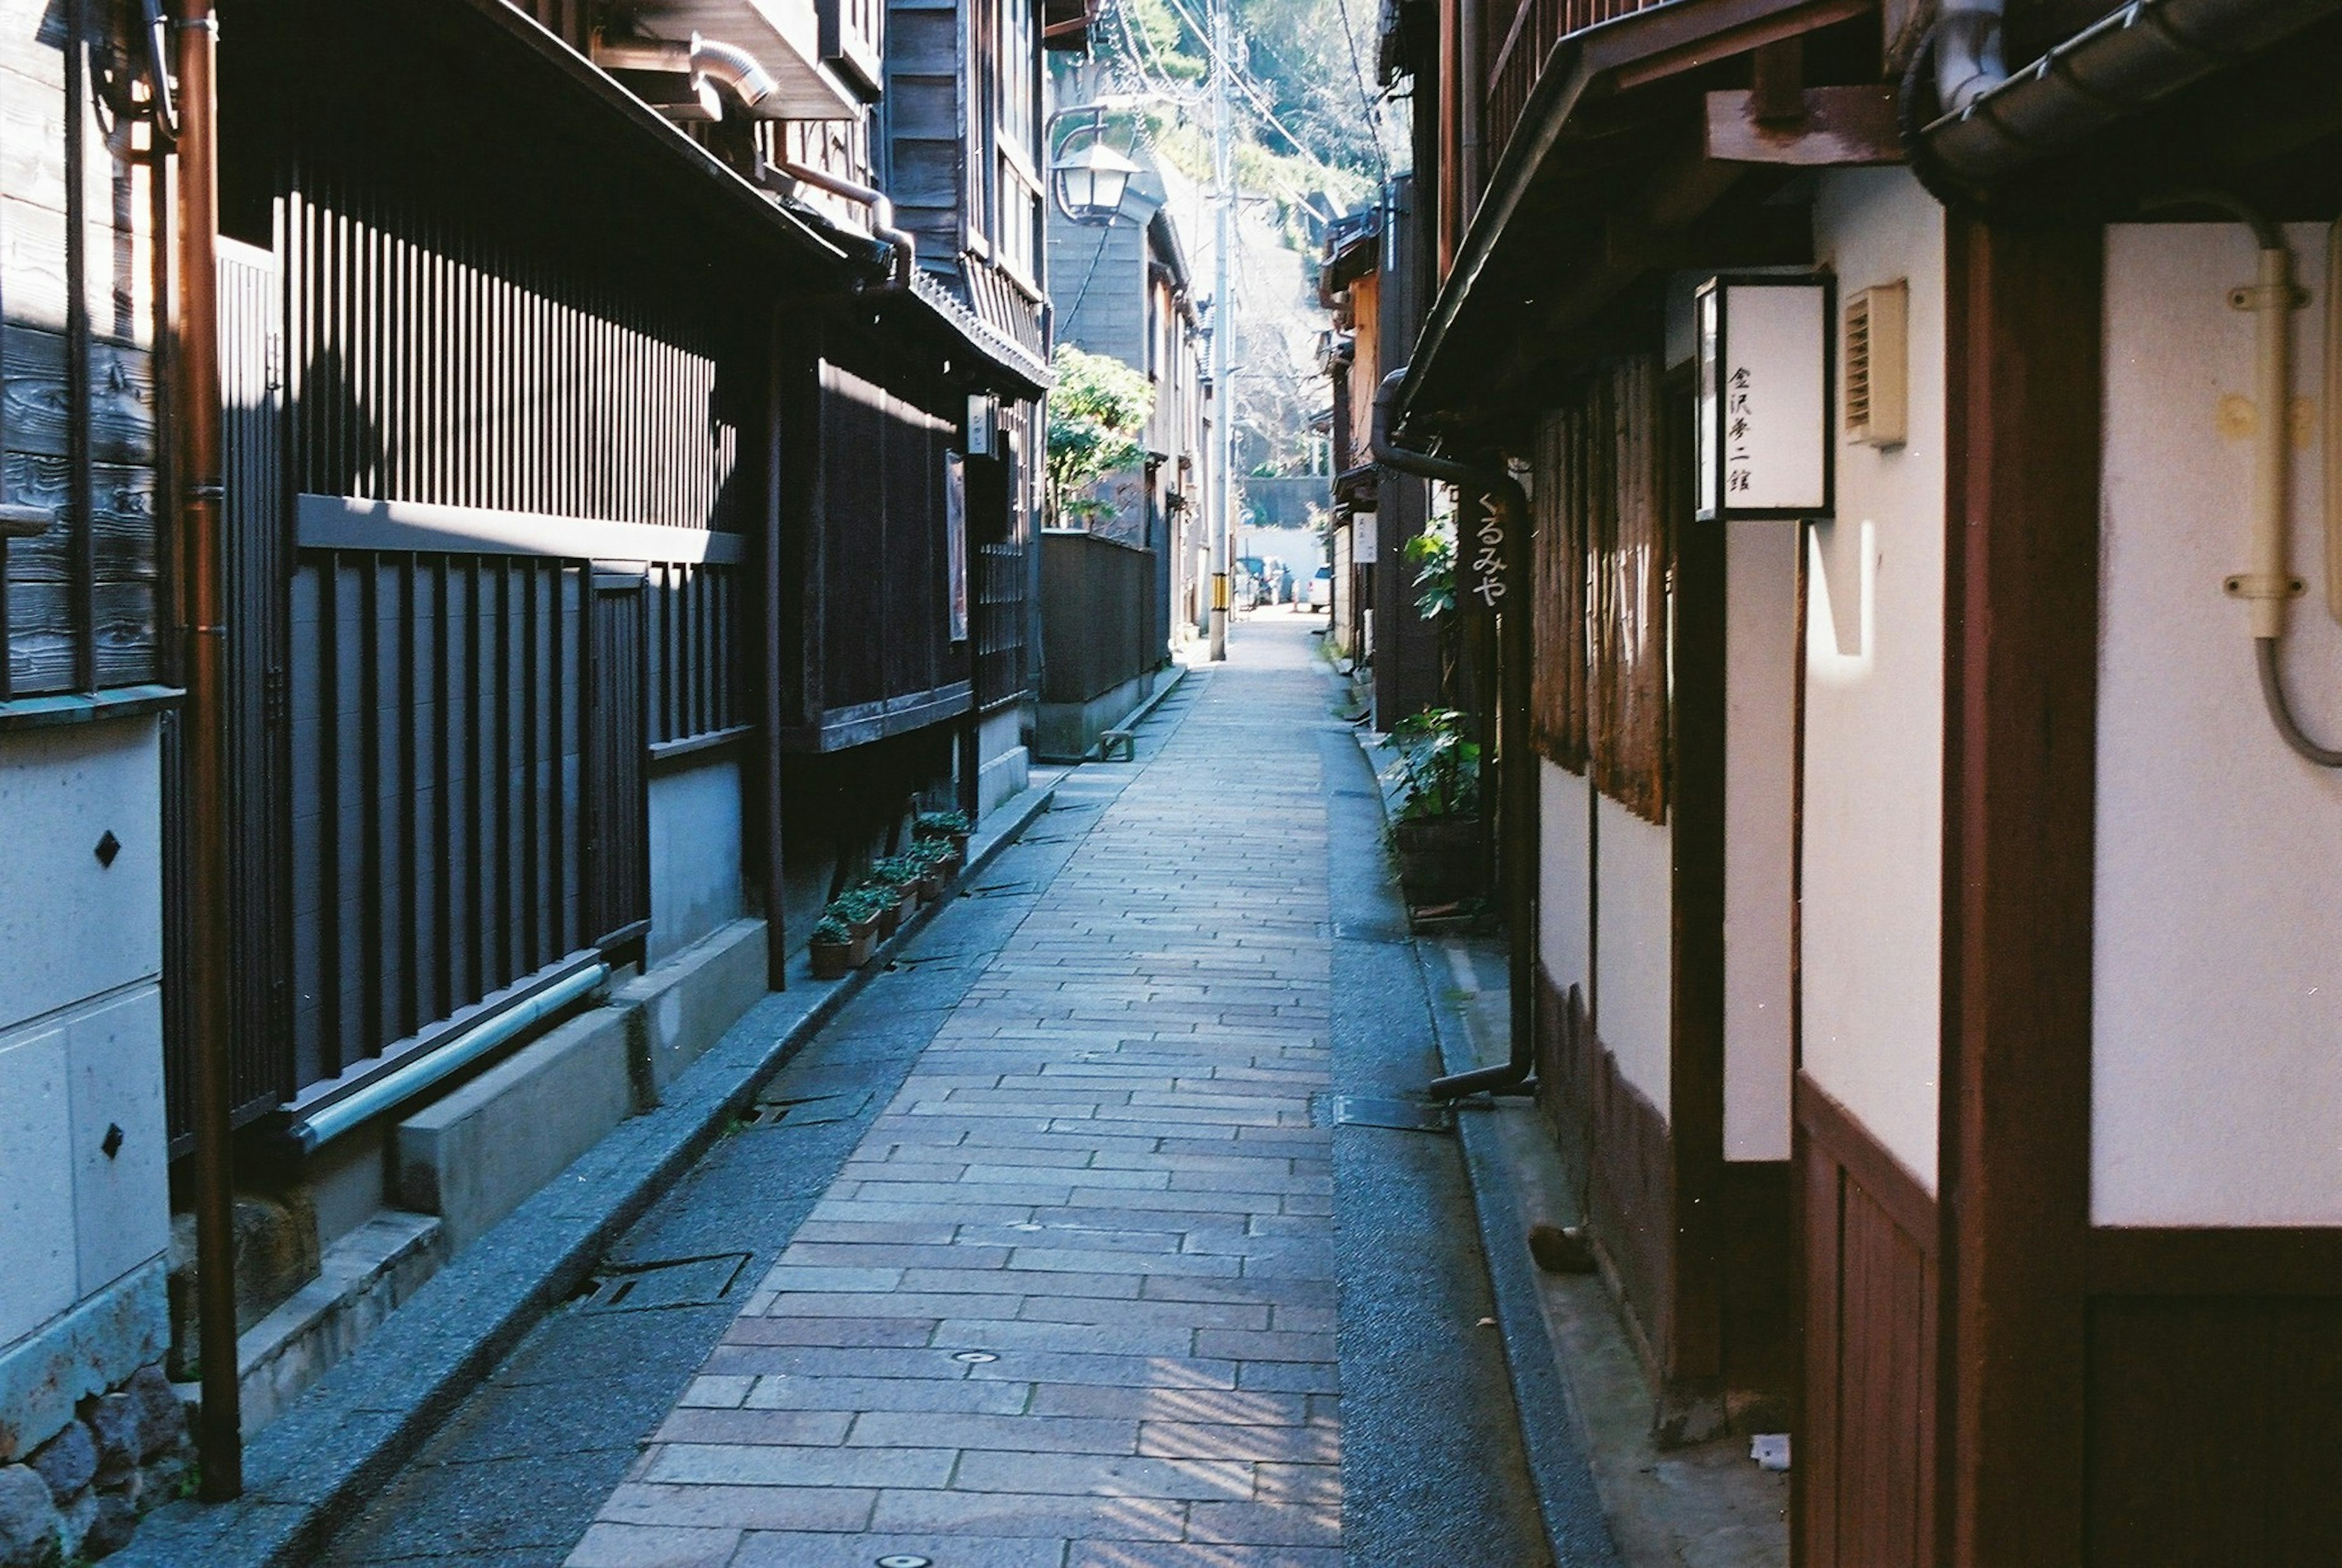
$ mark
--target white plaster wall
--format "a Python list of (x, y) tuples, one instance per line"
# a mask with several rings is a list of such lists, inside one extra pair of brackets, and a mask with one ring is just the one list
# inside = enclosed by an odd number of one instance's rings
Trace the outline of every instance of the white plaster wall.
[(1792, 1063), (1790, 991), (1794, 783), (1797, 574), (1799, 531), (1787, 524), (1741, 523), (1727, 526), (1726, 600), (1725, 1066), (1724, 1141), (1728, 1161), (1787, 1160), (1790, 1153)]
[[(63, 1312), (156, 1258), (166, 1247), (169, 1218), (162, 1076), (159, 754), (155, 722), (144, 718), (0, 736), (0, 1347), (8, 1347)], [(109, 868), (100, 863), (94, 847), (109, 830), (123, 846)], [(104, 1146), (116, 1126), (122, 1140), (110, 1156)]]
[(1672, 829), (1648, 824), (1607, 797), (1597, 797), (1594, 838), (1599, 883), (1596, 909), (1596, 1033), (1617, 1062), (1622, 1075), (1642, 1092), (1665, 1117), (1670, 1112), (1672, 992)]
[[(2223, 597), (2221, 579), (2244, 568), (2253, 444), (2243, 425), (2268, 416), (2253, 406), (2253, 321), (2227, 305), (2228, 288), (2254, 281), (2255, 250), (2232, 224), (2112, 227), (2107, 237), (2106, 434), (2094, 964), (2093, 1217), (2097, 1223), (2172, 1225), (2337, 1224), (2342, 1216), (2342, 777), (2294, 757), (2264, 714), (2243, 605)], [(2342, 635), (2324, 601), (2320, 453), (2306, 430), (2296, 442), (2290, 565), (2312, 588), (2291, 610), (2283, 651), (2297, 716), (2326, 745), (2342, 743)], [(2317, 399), (2322, 295), (2295, 317), (2296, 398)], [(2324, 283), (2325, 235), (2306, 225), (2288, 230), (2300, 281), (2317, 294)]]
[(1943, 221), (1941, 208), (1901, 169), (1835, 172), (1817, 182), (1817, 259), (1835, 270), (1842, 293), (1902, 278), (1909, 283), (1909, 440), (1899, 448), (1875, 449), (1838, 440), (1837, 518), (1812, 530), (1808, 603), (1802, 930), (1802, 1067), (1932, 1191), (1936, 1178), (1939, 1028), (1945, 516)]
[(1540, 863), (1538, 920), (1539, 955), (1548, 979), (1564, 994), (1573, 984), (1587, 994), (1592, 978), (1589, 968), (1591, 847), (1588, 784), (1585, 779), (1541, 758), (1538, 764)]
[(705, 763), (656, 774), (648, 784), (652, 924), (646, 954), (653, 964), (681, 950), (740, 915), (742, 908), (742, 768), (736, 757), (721, 753)]
[(980, 723), (978, 732), (979, 773), (978, 815), (983, 816), (1030, 787), (1030, 753), (1024, 740), (1025, 728), (1033, 721), (1030, 706), (1022, 704), (990, 715)]

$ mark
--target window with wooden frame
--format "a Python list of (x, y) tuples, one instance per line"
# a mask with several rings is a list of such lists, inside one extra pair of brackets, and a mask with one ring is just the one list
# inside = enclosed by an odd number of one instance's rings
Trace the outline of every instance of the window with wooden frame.
[(994, 91), (996, 108), (992, 129), (995, 173), (994, 237), (998, 263), (1026, 285), (1036, 285), (1043, 193), (1035, 155), (1040, 131), (1037, 114), (1038, 45), (1033, 0), (993, 0), (996, 34), (994, 55), (997, 68)]
[(1666, 820), (1669, 755), (1669, 604), (1674, 544), (1668, 521), (1680, 483), (1669, 474), (1661, 423), (1660, 371), (1655, 357), (1640, 356), (1613, 362), (1596, 372), (1581, 394), (1541, 422), (1535, 439), (1534, 568), (1539, 609), (1531, 710), (1536, 742), (1543, 754), (1575, 773), (1590, 769), (1595, 787), (1648, 821)]

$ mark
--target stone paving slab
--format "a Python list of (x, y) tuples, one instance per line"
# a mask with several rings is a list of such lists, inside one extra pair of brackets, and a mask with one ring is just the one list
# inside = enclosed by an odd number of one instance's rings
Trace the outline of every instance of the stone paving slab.
[[(1319, 704), (1316, 684), (1299, 665), (1223, 690), (1214, 676), (1196, 681), (1168, 738), (1142, 737), (1139, 763), (976, 976), (756, 1291), (569, 1560), (577, 1568), (678, 1562), (866, 1564), (892, 1551), (950, 1564), (1317, 1563), (1341, 1543), (1341, 1435), (1332, 1288), (1331, 1136), (1310, 1114), (1330, 1063), (1325, 816), (1317, 747), (1298, 724)], [(1216, 805), (1217, 757), (1243, 758), (1245, 833), (1231, 835)]]

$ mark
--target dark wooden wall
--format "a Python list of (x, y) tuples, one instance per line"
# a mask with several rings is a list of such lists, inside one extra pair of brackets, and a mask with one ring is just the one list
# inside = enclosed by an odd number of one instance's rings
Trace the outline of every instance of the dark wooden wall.
[(1828, 1095), (1801, 1076), (1797, 1088), (1795, 1134), (1802, 1267), (1804, 1402), (1793, 1471), (1793, 1560), (1807, 1568), (1896, 1568), (1937, 1562), (1936, 1443), (1938, 1403), (1937, 1300), (1941, 1285), (1938, 1210), (1931, 1193)]
[(1160, 622), (1156, 553), (1086, 532), (1046, 533), (1041, 539), (1043, 673), (1039, 696), (1050, 704), (1083, 704), (1160, 666), (1166, 661), (1166, 636)]
[[(465, 82), (483, 62), (365, 13), (316, 15), (247, 0), (223, 55), (223, 214), (277, 254), (283, 286), (245, 327), (281, 337), (281, 456), (231, 474), (231, 510), (296, 546), (302, 494), (443, 509), (453, 528), (534, 518), (537, 554), (369, 542), (363, 530), (235, 562), (246, 632), (268, 629), (267, 604), (282, 604), (273, 645), (249, 650), (281, 694), (247, 729), (287, 787), (239, 840), (249, 850), (289, 834), (283, 924), (250, 934), (238, 962), (285, 994), (265, 1040), (278, 1098), (364, 1071), (472, 1005), (638, 929), (647, 914), (644, 750), (739, 726), (741, 548), (712, 549), (709, 536), (762, 522), (767, 344), (743, 332), (740, 277), (671, 241), (703, 231), (597, 175), (592, 142), (564, 137), (565, 104), (515, 81), (475, 97)], [(585, 548), (562, 549), (560, 518), (641, 524), (626, 584), (597, 594)]]
[(2228, 1230), (2097, 1229), (2089, 1250), (2087, 1546), (2091, 1563), (2161, 1568), (2206, 1563), (2326, 1564), (2342, 1561), (2342, 1228)]
[(789, 614), (799, 667), (782, 674), (789, 687), (784, 739), (796, 750), (836, 750), (950, 718), (972, 706), (969, 642), (950, 636), (946, 459), (959, 442), (959, 398), (938, 382), (833, 333), (812, 363), (797, 371), (793, 416), (783, 421), (787, 469), (804, 477), (785, 500)]
[(967, 103), (959, 69), (966, 26), (958, 0), (890, 0), (885, 66), (886, 92), (880, 109), (887, 133), (880, 170), (902, 225), (915, 235), (923, 256), (956, 257), (966, 246), (966, 204), (970, 187), (966, 137), (974, 106)]

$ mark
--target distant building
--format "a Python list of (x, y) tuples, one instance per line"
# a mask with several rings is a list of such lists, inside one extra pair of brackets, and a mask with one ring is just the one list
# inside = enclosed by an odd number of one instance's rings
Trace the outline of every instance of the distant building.
[(1086, 521), (1052, 529), (1042, 546), (1040, 744), (1046, 755), (1079, 756), (1095, 745), (1097, 736), (1150, 694), (1174, 645), (1195, 634), (1208, 612), (1204, 345), (1186, 254), (1150, 155), (1142, 152), (1119, 211), (1109, 222), (1077, 222), (1053, 205), (1047, 222), (1056, 340), (1143, 371), (1155, 394), (1141, 464), (1096, 487), (1105, 509)]

